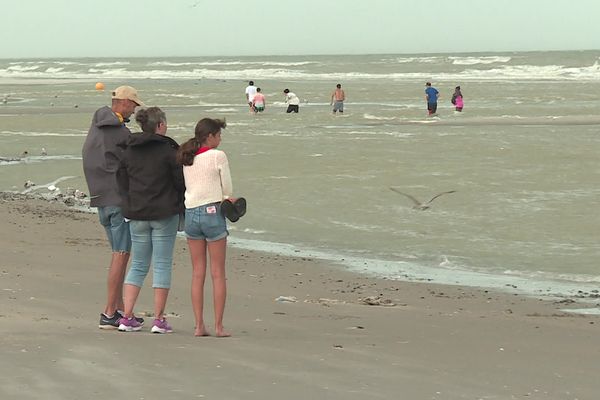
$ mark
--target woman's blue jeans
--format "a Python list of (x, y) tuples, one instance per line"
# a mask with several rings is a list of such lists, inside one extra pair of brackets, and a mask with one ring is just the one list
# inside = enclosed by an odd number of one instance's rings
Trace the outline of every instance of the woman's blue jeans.
[(131, 265), (125, 280), (125, 284), (135, 285), (142, 288), (145, 277), (148, 273), (151, 262), (153, 266), (153, 288), (170, 288), (171, 280), (172, 263), (174, 246), (179, 222), (179, 214), (164, 219), (149, 221), (131, 220), (129, 224), (131, 233), (132, 247), (132, 258)]

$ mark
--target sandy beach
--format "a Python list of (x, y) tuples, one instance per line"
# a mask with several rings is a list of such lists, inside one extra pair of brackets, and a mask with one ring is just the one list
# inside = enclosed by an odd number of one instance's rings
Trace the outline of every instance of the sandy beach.
[[(194, 338), (189, 292), (191, 269), (184, 238), (177, 239), (172, 289), (167, 308), (175, 333), (153, 336), (147, 327), (137, 334), (98, 330), (97, 323), (105, 298), (105, 281), (110, 252), (96, 216), (59, 205), (17, 196), (5, 196), (0, 202), (0, 234), (2, 246), (0, 306), (0, 399), (91, 399), (113, 397), (132, 399), (417, 399), (597, 399), (600, 386), (597, 378), (600, 352), (600, 318), (563, 313), (564, 303), (472, 288), (384, 280), (348, 272), (312, 258), (294, 258), (230, 248), (227, 263), (229, 293), (224, 326), (233, 333), (233, 338)], [(148, 278), (135, 312), (142, 315), (152, 309), (151, 284)], [(212, 308), (207, 309), (207, 321), (212, 322)], [(363, 304), (368, 297), (379, 306)]]

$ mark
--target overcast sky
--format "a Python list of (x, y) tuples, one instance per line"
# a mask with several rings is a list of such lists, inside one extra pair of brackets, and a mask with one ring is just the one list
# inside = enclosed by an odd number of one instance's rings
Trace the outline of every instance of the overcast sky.
[(34, 57), (95, 57), (243, 55), (410, 53), (585, 49), (600, 49), (600, 0), (296, 0), (51, 0), (2, 0), (0, 58)]

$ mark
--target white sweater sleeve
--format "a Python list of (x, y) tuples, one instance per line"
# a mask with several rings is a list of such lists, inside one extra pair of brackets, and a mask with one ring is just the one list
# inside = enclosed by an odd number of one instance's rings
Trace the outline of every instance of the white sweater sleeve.
[(227, 199), (233, 195), (233, 191), (232, 182), (228, 160), (226, 154), (223, 152), (218, 152), (217, 167), (219, 170), (221, 181), (222, 194), (224, 199)]

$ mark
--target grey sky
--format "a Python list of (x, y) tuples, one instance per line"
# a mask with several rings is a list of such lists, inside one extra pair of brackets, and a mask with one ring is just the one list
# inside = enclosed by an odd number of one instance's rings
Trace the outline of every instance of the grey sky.
[(1, 27), (0, 58), (34, 57), (98, 57), (238, 55), (408, 53), (586, 49), (600, 49), (600, 0), (303, 0), (263, 0), (259, 1), (237, 0), (78, 0), (2, 0), (3, 21)]

